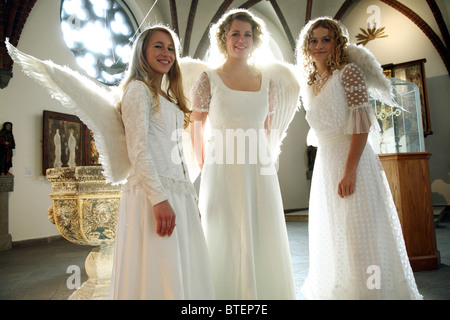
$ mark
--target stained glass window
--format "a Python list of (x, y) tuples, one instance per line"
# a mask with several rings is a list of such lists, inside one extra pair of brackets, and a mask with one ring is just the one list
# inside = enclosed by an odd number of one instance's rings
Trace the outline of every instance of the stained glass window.
[(138, 26), (133, 15), (124, 1), (114, 0), (61, 0), (61, 26), (65, 42), (74, 55), (77, 63), (88, 75), (108, 85), (117, 84), (122, 78), (130, 58), (132, 46), (132, 38)]

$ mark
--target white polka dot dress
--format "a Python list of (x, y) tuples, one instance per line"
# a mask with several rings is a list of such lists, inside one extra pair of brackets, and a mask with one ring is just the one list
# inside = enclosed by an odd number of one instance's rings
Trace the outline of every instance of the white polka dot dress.
[(368, 143), (365, 148), (358, 164), (355, 189), (352, 195), (342, 198), (338, 195), (338, 185), (343, 176), (351, 141), (352, 134), (365, 133), (379, 129), (377, 122), (368, 100), (368, 96), (363, 73), (355, 64), (348, 64), (343, 69), (335, 71), (318, 90), (314, 86), (308, 87), (302, 96), (306, 112), (306, 118), (310, 126), (318, 148), (312, 179), (309, 209), (309, 245), (310, 263), (308, 276), (302, 288), (302, 292), (307, 299), (421, 299), (409, 262), (397, 213), (381, 163)]

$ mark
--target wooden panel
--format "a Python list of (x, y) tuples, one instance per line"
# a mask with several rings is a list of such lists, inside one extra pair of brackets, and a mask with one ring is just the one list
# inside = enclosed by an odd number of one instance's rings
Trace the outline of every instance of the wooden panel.
[(379, 156), (384, 168), (398, 213), (401, 224), (407, 250), (411, 265), (414, 271), (436, 269), (439, 267), (439, 251), (437, 250), (434, 223), (434, 219), (431, 198), (431, 187), (429, 175), (429, 166), (428, 161), (430, 154), (426, 152), (413, 153), (385, 154)]

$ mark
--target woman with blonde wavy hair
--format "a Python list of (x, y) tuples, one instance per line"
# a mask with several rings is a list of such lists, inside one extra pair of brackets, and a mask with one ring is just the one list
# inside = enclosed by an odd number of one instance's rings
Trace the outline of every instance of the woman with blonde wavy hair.
[[(196, 192), (189, 178), (182, 148), (181, 129), (187, 125), (190, 113), (187, 107), (181, 83), (181, 73), (177, 62), (179, 50), (177, 37), (169, 28), (158, 26), (149, 28), (142, 32), (134, 44), (131, 62), (127, 73), (121, 85), (123, 92), (120, 109), (125, 131), (127, 151), (131, 164), (131, 170), (124, 188), (119, 210), (115, 243), (115, 253), (110, 295), (114, 299), (213, 299), (213, 294), (207, 249), (200, 221), (196, 200)], [(167, 90), (163, 84), (163, 77), (167, 77)], [(172, 138), (176, 134), (177, 139)]]
[(198, 211), (196, 191), (189, 178), (182, 142), (182, 131), (189, 123), (190, 112), (187, 108), (178, 61), (180, 48), (178, 38), (170, 28), (163, 26), (153, 26), (143, 31), (134, 42), (130, 65), (119, 88), (100, 85), (95, 81), (67, 67), (63, 67), (50, 61), (43, 61), (20, 51), (6, 41), (9, 53), (17, 63), (21, 65), (25, 73), (47, 89), (50, 94), (78, 116), (92, 130), (106, 182), (116, 184), (124, 184), (117, 220), (115, 239), (115, 249), (111, 280), (110, 297), (114, 299), (210, 299), (214, 298), (208, 253)]
[[(303, 67), (304, 81), (302, 88), (302, 98), (307, 120), (311, 128), (309, 143), (318, 147), (314, 165), (309, 204), (309, 273), (301, 291), (307, 299), (421, 299), (409, 262), (399, 220), (387, 180), (380, 161), (367, 142), (369, 132), (379, 130), (378, 124), (369, 101), (367, 75), (362, 69), (369, 70), (363, 65), (350, 62), (347, 29), (339, 22), (327, 16), (310, 21), (302, 30), (297, 45), (297, 64)], [(352, 48), (353, 52), (363, 53), (360, 49)]]

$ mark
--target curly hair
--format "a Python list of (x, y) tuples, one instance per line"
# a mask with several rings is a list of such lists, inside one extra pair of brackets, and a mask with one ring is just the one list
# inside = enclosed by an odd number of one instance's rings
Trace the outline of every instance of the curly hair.
[(253, 47), (253, 52), (257, 49), (264, 43), (264, 39), (266, 31), (266, 27), (264, 21), (255, 16), (249, 11), (245, 9), (234, 9), (229, 11), (219, 19), (217, 23), (211, 27), (210, 32), (210, 41), (212, 45), (215, 44), (220, 54), (225, 58), (227, 57), (227, 47), (226, 49), (227, 33), (229, 32), (232, 22), (236, 20), (240, 21), (247, 22), (251, 25), (252, 29)]
[(302, 63), (308, 79), (308, 85), (312, 85), (314, 83), (317, 72), (317, 68), (312, 58), (309, 50), (309, 46), (312, 35), (312, 33), (316, 28), (321, 27), (328, 29), (334, 45), (335, 46), (332, 54), (328, 58), (326, 63), (328, 71), (332, 72), (337, 69), (340, 69), (348, 63), (348, 54), (346, 48), (349, 41), (348, 31), (340, 22), (329, 17), (321, 17), (314, 20), (312, 20), (305, 25), (300, 34), (297, 44), (297, 64)]

